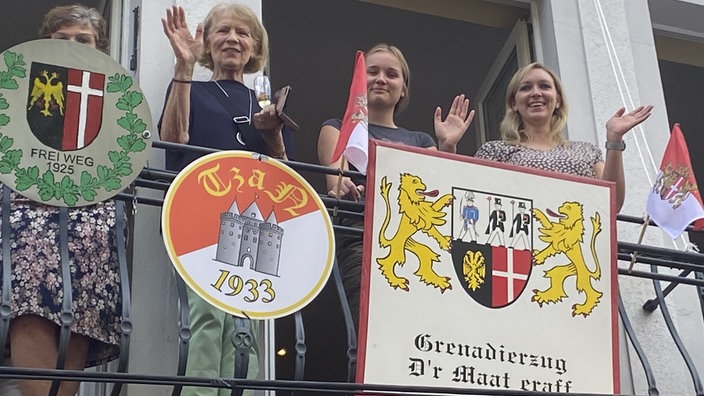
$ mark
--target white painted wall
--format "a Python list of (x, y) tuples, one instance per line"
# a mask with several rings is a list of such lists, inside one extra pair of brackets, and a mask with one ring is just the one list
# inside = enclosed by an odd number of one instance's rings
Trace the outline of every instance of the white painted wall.
[[(178, 337), (176, 320), (178, 312), (174, 273), (165, 251), (160, 232), (160, 208), (139, 204), (136, 218), (134, 256), (140, 260), (134, 262), (132, 277), (133, 318), (134, 324), (130, 354), (130, 372), (157, 375), (176, 375)], [(160, 18), (164, 16), (166, 8), (171, 6), (172, 1), (158, 0), (141, 1), (141, 13), (139, 31), (139, 58), (137, 76), (141, 88), (151, 109), (155, 139), (159, 139), (156, 127), (163, 104), (164, 93), (169, 81), (174, 60), (169, 44), (162, 32)], [(128, 385), (126, 394), (131, 395), (170, 395), (171, 391), (170, 387), (156, 386)], [(156, 168), (163, 168), (163, 153), (159, 150), (153, 150), (149, 162)], [(143, 189), (138, 194), (143, 195), (149, 194), (149, 190)]]
[[(571, 139), (589, 141), (603, 146), (605, 138), (605, 123), (620, 106), (630, 109), (640, 104), (654, 104), (653, 114), (647, 122), (627, 135), (625, 140), (628, 147), (623, 157), (628, 189), (623, 213), (636, 216), (644, 216), (647, 196), (669, 136), (669, 129), (647, 2), (624, 0), (554, 0), (535, 2), (534, 7), (540, 18), (539, 32), (542, 38), (541, 47), (544, 63), (558, 70), (565, 86), (571, 110), (568, 132)], [(681, 358), (677, 352), (659, 311), (649, 315), (641, 309), (643, 302), (654, 297), (652, 282), (628, 277), (619, 276), (621, 294), (631, 320), (655, 373), (660, 394), (667, 395), (693, 394), (692, 382)], [(685, 336), (688, 349), (701, 362), (701, 314), (693, 287), (681, 286), (677, 296), (668, 297), (668, 306), (675, 321)], [(629, 344), (622, 346), (622, 393), (647, 394), (647, 389), (642, 368)], [(674, 247), (671, 240), (657, 229), (651, 229), (646, 234), (643, 242), (653, 246)], [(641, 228), (621, 222), (618, 229), (619, 241), (636, 242)], [(609, 35), (615, 50), (609, 55)], [(639, 264), (637, 270), (650, 271), (645, 265)], [(620, 262), (618, 266), (627, 267), (629, 263)], [(602, 7), (602, 21), (597, 7)], [(629, 379), (629, 368), (634, 377)], [(621, 81), (621, 91), (617, 81)]]

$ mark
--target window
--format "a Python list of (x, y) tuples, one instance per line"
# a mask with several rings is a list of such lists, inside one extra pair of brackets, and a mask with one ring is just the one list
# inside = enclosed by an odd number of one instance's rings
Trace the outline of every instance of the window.
[(479, 131), (476, 136), (478, 147), (486, 141), (501, 139), (499, 126), (504, 114), (505, 105), (504, 104), (507, 86), (514, 73), (521, 67), (531, 62), (530, 46), (527, 23), (521, 20), (517, 22), (495, 61), (477, 94), (478, 102), (478, 107), (475, 121), (478, 121)]

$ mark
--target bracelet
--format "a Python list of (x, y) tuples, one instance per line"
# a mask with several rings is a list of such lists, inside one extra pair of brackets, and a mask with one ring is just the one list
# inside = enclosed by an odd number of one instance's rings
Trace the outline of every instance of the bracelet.
[(174, 78), (172, 78), (172, 81), (178, 83), (190, 84), (193, 81), (189, 80), (182, 80)]
[(605, 146), (606, 150), (624, 151), (626, 147), (626, 145), (624, 141), (616, 142), (612, 142), (606, 141)]

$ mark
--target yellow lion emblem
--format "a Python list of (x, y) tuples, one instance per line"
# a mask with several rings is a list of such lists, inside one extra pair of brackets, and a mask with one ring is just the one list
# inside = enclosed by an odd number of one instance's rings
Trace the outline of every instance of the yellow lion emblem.
[(583, 206), (577, 202), (565, 202), (558, 208), (558, 215), (549, 209), (545, 210), (550, 216), (559, 217), (559, 222), (553, 222), (539, 209), (533, 208), (532, 213), (540, 225), (538, 238), (549, 245), (543, 249), (534, 251), (534, 265), (542, 265), (547, 258), (562, 253), (569, 259), (569, 264), (556, 266), (546, 271), (544, 277), (551, 279), (549, 289), (541, 291), (533, 290), (534, 295), (531, 300), (537, 302), (541, 307), (543, 303), (557, 303), (567, 296), (564, 289), (564, 281), (571, 276), (576, 276), (576, 290), (580, 293), (584, 292), (586, 297), (583, 304), (573, 304), (572, 309), (572, 316), (581, 315), (585, 317), (589, 315), (599, 302), (603, 294), (592, 287), (591, 279), (600, 280), (601, 272), (595, 246), (596, 238), (601, 231), (601, 225), (600, 216), (598, 212), (591, 218), (592, 228), (591, 249), (595, 267), (594, 271), (588, 270), (582, 251), (584, 229)]
[(450, 205), (453, 199), (452, 194), (445, 194), (433, 202), (426, 201), (425, 196), (436, 196), (438, 191), (426, 192), (426, 186), (418, 176), (405, 173), (400, 175), (398, 202), (401, 219), (397, 230), (393, 237), (388, 240), (385, 235), (391, 216), (389, 194), (392, 184), (386, 181), (386, 177), (382, 178), (380, 187), (381, 193), (386, 205), (386, 215), (379, 233), (379, 243), (382, 248), (390, 248), (387, 256), (376, 260), (383, 275), (392, 287), (408, 291), (409, 287), (407, 279), (397, 276), (394, 271), (396, 265), (404, 265), (406, 261), (406, 251), (410, 252), (418, 258), (419, 268), (415, 273), (422, 282), (440, 289), (441, 293), (451, 288), (450, 278), (438, 275), (433, 269), (433, 264), (439, 261), (439, 255), (427, 246), (415, 241), (412, 237), (416, 232), (421, 231), (436, 240), (442, 250), (446, 250), (450, 248), (451, 237), (441, 234), (436, 227), (445, 224), (443, 208)]

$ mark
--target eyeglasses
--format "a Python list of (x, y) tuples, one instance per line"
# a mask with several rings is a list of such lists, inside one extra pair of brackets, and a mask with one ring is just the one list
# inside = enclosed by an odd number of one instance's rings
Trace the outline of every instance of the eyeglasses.
[(84, 44), (95, 46), (96, 44), (96, 37), (91, 34), (77, 34), (75, 35), (58, 32), (51, 35), (50, 37), (53, 39), (67, 40), (74, 41), (79, 43)]

